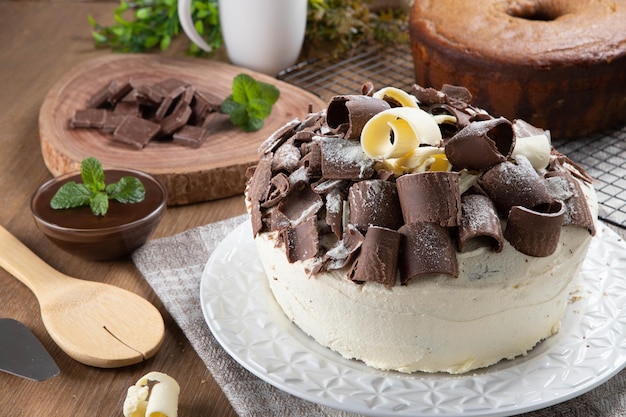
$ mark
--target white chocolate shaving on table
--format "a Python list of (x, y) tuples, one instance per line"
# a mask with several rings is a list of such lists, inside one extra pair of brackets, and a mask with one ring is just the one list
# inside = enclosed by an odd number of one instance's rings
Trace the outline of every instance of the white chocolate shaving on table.
[(512, 155), (514, 158), (518, 155), (522, 155), (526, 157), (536, 171), (540, 172), (548, 166), (550, 160), (551, 148), (550, 141), (546, 135), (541, 134), (533, 136), (516, 138), (515, 146)]
[(177, 417), (178, 405), (178, 398), (180, 390), (178, 383), (172, 378), (164, 373), (156, 372), (150, 372), (138, 380), (135, 385), (129, 387), (123, 408), (123, 413), (125, 417)]
[(386, 87), (379, 90), (373, 94), (373, 97), (379, 99), (383, 99), (386, 97), (393, 99), (404, 107), (409, 107), (418, 108), (417, 100), (415, 97), (400, 89), (395, 87)]

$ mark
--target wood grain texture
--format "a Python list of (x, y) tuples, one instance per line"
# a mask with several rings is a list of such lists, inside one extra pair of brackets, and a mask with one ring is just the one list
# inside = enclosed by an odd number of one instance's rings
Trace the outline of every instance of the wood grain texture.
[[(81, 160), (91, 155), (98, 158), (106, 168), (134, 168), (153, 174), (163, 181), (168, 190), (168, 205), (180, 205), (217, 199), (243, 193), (246, 169), (258, 161), (257, 147), (273, 132), (292, 119), (305, 117), (311, 107), (316, 112), (326, 105), (321, 99), (299, 88), (259, 73), (219, 62), (189, 58), (169, 58), (158, 55), (136, 54), (107, 54), (78, 64), (63, 76), (46, 95), (39, 114), (41, 150), (47, 167), (54, 176), (79, 169)], [(243, 71), (256, 79), (273, 84), (280, 90), (280, 96), (261, 130), (250, 133), (234, 127), (225, 115), (210, 126), (211, 136), (200, 148), (195, 149), (168, 142), (151, 141), (145, 148), (138, 150), (113, 140), (111, 135), (92, 129), (70, 129), (68, 123), (75, 110), (84, 108), (90, 97), (113, 78), (122, 83), (131, 79), (139, 83), (150, 84), (173, 77), (189, 82), (199, 90), (210, 92), (222, 99), (230, 94), (233, 78)]]

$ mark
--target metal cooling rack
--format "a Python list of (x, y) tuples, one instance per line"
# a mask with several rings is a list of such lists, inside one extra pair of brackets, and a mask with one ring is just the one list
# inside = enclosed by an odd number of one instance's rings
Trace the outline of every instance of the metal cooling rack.
[[(335, 95), (359, 93), (364, 82), (371, 81), (377, 89), (384, 86), (393, 86), (409, 91), (414, 82), (414, 71), (411, 51), (408, 45), (395, 48), (367, 49), (344, 58), (332, 59), (318, 59), (300, 63), (279, 73), (277, 78), (295, 85), (317, 95), (327, 102)], [(553, 146), (586, 169), (590, 175), (596, 179), (595, 185), (599, 203), (599, 219), (626, 230), (626, 125), (622, 128), (582, 138), (554, 141)]]

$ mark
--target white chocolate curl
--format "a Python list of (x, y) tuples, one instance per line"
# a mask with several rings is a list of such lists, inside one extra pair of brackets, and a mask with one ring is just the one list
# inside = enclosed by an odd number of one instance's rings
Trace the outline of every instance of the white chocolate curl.
[(373, 97), (379, 99), (384, 99), (385, 96), (390, 98), (396, 101), (404, 107), (411, 107), (416, 108), (418, 107), (416, 98), (413, 96), (398, 88), (392, 87), (385, 87), (373, 94)]
[(129, 387), (123, 408), (123, 413), (125, 417), (177, 417), (178, 405), (178, 398), (180, 390), (178, 383), (172, 378), (164, 373), (156, 372), (150, 372), (138, 380), (135, 385)]
[(533, 136), (516, 138), (515, 147), (511, 155), (515, 158), (518, 155), (522, 155), (527, 158), (535, 170), (539, 172), (547, 167), (550, 159), (551, 147), (549, 139), (546, 135), (537, 135)]
[(372, 117), (364, 126), (361, 135), (361, 145), (365, 154), (372, 159), (380, 160), (405, 157), (422, 145), (440, 146), (442, 139), (441, 132), (433, 116), (417, 107), (396, 107), (381, 112)]

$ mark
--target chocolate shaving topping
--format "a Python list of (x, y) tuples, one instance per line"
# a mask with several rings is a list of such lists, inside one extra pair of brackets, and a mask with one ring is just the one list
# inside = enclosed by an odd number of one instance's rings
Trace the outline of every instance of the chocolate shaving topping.
[(424, 172), (422, 173), (407, 174), (397, 178), (396, 182), (404, 223), (408, 224), (416, 222), (434, 222), (446, 227), (456, 226), (460, 223), (461, 211), (459, 184), (459, 174), (455, 172)]
[(487, 169), (501, 162), (505, 162), (511, 154), (515, 144), (515, 138), (513, 134), (512, 124), (504, 118), (499, 118), (471, 123), (460, 131), (446, 143), (445, 152), (448, 159), (455, 169), (482, 170)]
[(323, 178), (328, 179), (343, 179), (360, 180), (372, 178), (375, 174), (374, 165), (374, 161), (368, 158), (363, 151), (358, 141), (354, 141), (331, 137), (317, 139), (321, 146), (321, 169)]
[(310, 187), (305, 187), (301, 189), (291, 191), (286, 199), (285, 199), (278, 205), (278, 209), (291, 221), (292, 225), (296, 225), (312, 216), (314, 216), (323, 205), (323, 201), (319, 195), (312, 191)]
[(296, 128), (300, 125), (300, 121), (297, 119), (295, 119), (285, 124), (272, 134), (260, 145), (257, 152), (261, 155), (271, 152), (273, 152), (292, 135), (294, 134)]
[(397, 187), (395, 183), (376, 179), (357, 182), (350, 187), (348, 197), (350, 210), (349, 223), (353, 225), (364, 234), (371, 225), (397, 230), (403, 223)]
[(342, 239), (337, 242), (335, 246), (331, 248), (323, 255), (322, 260), (316, 267), (313, 272), (314, 274), (323, 270), (337, 270), (353, 263), (364, 240), (364, 236), (357, 229), (350, 225), (348, 225)]
[(458, 231), (458, 246), (460, 252), (470, 251), (482, 246), (489, 246), (497, 253), (501, 252), (504, 244), (500, 220), (496, 211), (495, 205), (488, 197), (479, 194), (462, 195), (461, 202), (462, 215)]
[(566, 211), (563, 221), (563, 226), (577, 226), (585, 228), (589, 231), (592, 236), (595, 235), (595, 223), (580, 183), (575, 180), (572, 174), (568, 171), (552, 171), (547, 173), (545, 182), (548, 191), (555, 199), (563, 201), (565, 205)]
[(389, 104), (383, 100), (364, 95), (346, 95), (344, 96), (337, 96), (333, 97), (328, 105), (326, 119), (328, 126), (333, 129), (339, 128), (343, 125), (347, 125), (346, 139), (359, 139), (364, 126), (371, 117), (380, 112), (390, 108)]
[(317, 227), (317, 219), (313, 216), (295, 226), (289, 226), (283, 230), (283, 241), (285, 242), (287, 258), (290, 263), (304, 260), (312, 258), (316, 256), (318, 251), (319, 243)]
[(513, 130), (516, 138), (530, 137), (540, 135), (545, 135), (551, 141), (551, 136), (549, 131), (534, 126), (525, 121), (520, 119), (516, 119), (513, 123)]
[(398, 230), (404, 237), (404, 244), (400, 256), (399, 264), (401, 283), (406, 285), (415, 278), (432, 274), (445, 274), (454, 277), (458, 277), (458, 269), (455, 248), (449, 233), (448, 229), (434, 223), (422, 222), (416, 222), (404, 225)]
[(272, 162), (272, 169), (274, 172), (279, 171), (283, 171), (290, 173), (294, 171), (300, 164), (301, 155), (300, 150), (290, 142), (286, 142), (278, 148), (274, 154), (274, 158)]
[(262, 208), (268, 208), (273, 206), (277, 204), (281, 201), (286, 198), (289, 193), (291, 188), (289, 178), (283, 173), (279, 173), (273, 177), (270, 181), (268, 194), (267, 198), (261, 205)]
[(344, 200), (341, 189), (335, 188), (326, 195), (325, 202), (326, 214), (325, 218), (326, 222), (330, 227), (333, 233), (340, 239), (343, 237), (343, 222)]
[(500, 215), (506, 217), (512, 206), (521, 206), (527, 208), (532, 209), (540, 205), (550, 203), (553, 199), (549, 194), (542, 179), (534, 169), (526, 157), (519, 155), (516, 157), (517, 163), (508, 161), (497, 165), (486, 172), (480, 177), (478, 183), (488, 196), (493, 200)]
[(527, 208), (519, 206), (512, 207), (509, 214), (504, 235), (511, 245), (520, 252), (530, 256), (541, 257), (545, 257), (551, 255), (556, 250), (558, 243), (563, 220), (566, 210), (565, 206), (560, 201), (556, 200), (551, 204), (545, 205), (544, 210), (540, 211), (531, 210)]
[(396, 284), (398, 257), (402, 235), (397, 231), (375, 226), (371, 226), (367, 231), (358, 256), (347, 276), (354, 282), (360, 284), (370, 281), (376, 282), (384, 285), (389, 288)]

